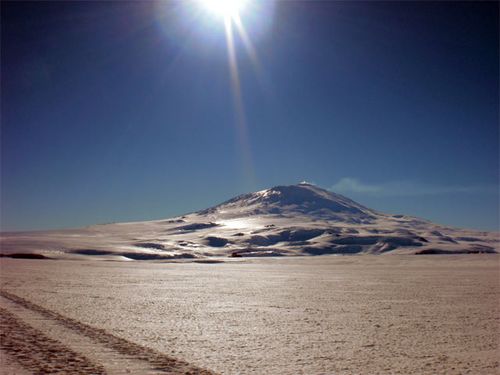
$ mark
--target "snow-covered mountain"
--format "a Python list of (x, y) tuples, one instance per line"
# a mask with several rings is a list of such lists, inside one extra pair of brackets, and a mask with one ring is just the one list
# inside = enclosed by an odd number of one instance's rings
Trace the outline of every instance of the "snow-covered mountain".
[(214, 214), (226, 218), (259, 215), (268, 215), (272, 214), (290, 216), (308, 216), (312, 218), (321, 218), (327, 220), (353, 220), (357, 222), (364, 219), (368, 220), (374, 217), (375, 212), (343, 196), (336, 194), (306, 183), (302, 183), (298, 185), (280, 186), (258, 192), (241, 195), (214, 207), (198, 212), (201, 215)]
[(499, 251), (499, 233), (474, 231), (443, 226), (425, 220), (403, 215), (388, 215), (365, 207), (343, 196), (306, 183), (296, 185), (280, 186), (239, 196), (211, 208), (171, 219), (141, 222), (98, 225), (81, 229), (37, 232), (2, 233), (2, 254), (36, 253), (49, 257), (76, 258), (84, 256), (94, 256), (103, 259), (144, 259), (155, 260), (224, 257), (277, 256), (339, 254), (383, 254), (490, 253)]

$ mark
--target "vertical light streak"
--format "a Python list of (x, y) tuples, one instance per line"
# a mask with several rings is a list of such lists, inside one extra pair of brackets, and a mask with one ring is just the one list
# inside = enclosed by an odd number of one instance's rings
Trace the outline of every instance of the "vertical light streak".
[(236, 124), (237, 124), (238, 134), (243, 159), (245, 176), (250, 184), (253, 186), (255, 185), (255, 174), (248, 136), (246, 117), (242, 98), (240, 78), (239, 75), (236, 55), (231, 17), (227, 16), (224, 20), (225, 28), (226, 41), (228, 53), (228, 61), (230, 72), (231, 85)]
[(249, 56), (254, 66), (257, 75), (260, 76), (261, 70), (260, 62), (259, 62), (256, 51), (243, 25), (239, 16), (232, 17), (235, 24), (238, 32), (243, 42)]
[(253, 67), (255, 71), (255, 75), (264, 93), (268, 95), (268, 97), (272, 97), (272, 90), (269, 83), (268, 79), (266, 79), (265, 75), (260, 63), (256, 50), (253, 45), (243, 24), (239, 15), (233, 16), (233, 20), (241, 40), (242, 40), (247, 53), (250, 58)]

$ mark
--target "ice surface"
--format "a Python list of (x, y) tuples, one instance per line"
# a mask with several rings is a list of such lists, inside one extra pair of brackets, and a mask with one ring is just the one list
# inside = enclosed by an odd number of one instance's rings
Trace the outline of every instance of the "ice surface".
[[(498, 318), (500, 313), (498, 255), (438, 256), (285, 257), (268, 259), (229, 259), (219, 264), (175, 264), (108, 262), (4, 259), (0, 261), (2, 289), (80, 323), (99, 329), (105, 339), (112, 334), (134, 343), (220, 374), (343, 374), (416, 374), (423, 375), (446, 374), (498, 374)], [(69, 347), (76, 342), (65, 335), (56, 338)], [(111, 358), (96, 361), (105, 365), (112, 365)]]

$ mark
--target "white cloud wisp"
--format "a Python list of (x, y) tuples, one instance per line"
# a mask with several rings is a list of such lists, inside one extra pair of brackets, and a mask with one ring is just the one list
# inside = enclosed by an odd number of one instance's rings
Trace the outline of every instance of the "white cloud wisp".
[(463, 193), (467, 194), (474, 193), (487, 193), (498, 192), (498, 188), (490, 185), (462, 186), (451, 185), (449, 186), (425, 184), (407, 181), (393, 181), (380, 184), (370, 184), (364, 183), (355, 178), (349, 177), (343, 177), (329, 189), (338, 193), (356, 193), (381, 196), (408, 196), (431, 195), (435, 195), (455, 193)]

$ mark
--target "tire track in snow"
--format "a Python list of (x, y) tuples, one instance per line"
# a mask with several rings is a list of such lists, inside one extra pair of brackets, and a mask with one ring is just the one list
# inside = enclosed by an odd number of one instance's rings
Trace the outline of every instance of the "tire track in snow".
[(58, 323), (64, 327), (90, 339), (115, 352), (134, 360), (147, 362), (157, 372), (173, 374), (200, 375), (215, 375), (211, 371), (197, 367), (186, 362), (134, 343), (114, 335), (102, 329), (96, 328), (60, 314), (54, 311), (47, 309), (21, 297), (6, 291), (0, 289), (0, 296), (22, 307)]
[(0, 346), (2, 350), (13, 358), (25, 368), (35, 373), (42, 373), (46, 374), (57, 373), (67, 373), (83, 375), (88, 374), (106, 374), (102, 366), (92, 363), (89, 359), (82, 355), (71, 350), (58, 341), (51, 339), (38, 330), (21, 321), (13, 314), (5, 309), (0, 308)]

